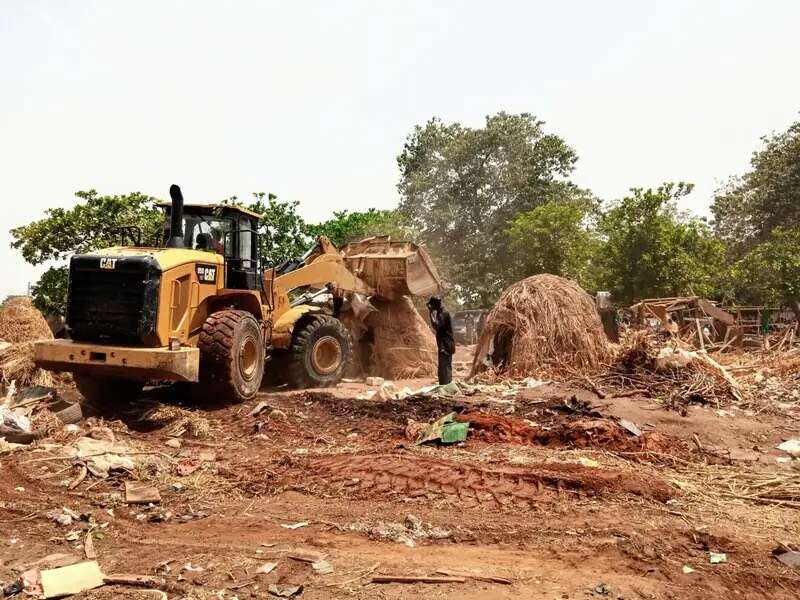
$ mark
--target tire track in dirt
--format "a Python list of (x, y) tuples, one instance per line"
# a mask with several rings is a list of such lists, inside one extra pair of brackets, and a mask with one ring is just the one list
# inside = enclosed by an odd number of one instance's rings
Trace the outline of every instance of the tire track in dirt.
[(487, 502), (502, 506), (514, 503), (531, 505), (556, 501), (566, 493), (593, 495), (631, 494), (663, 502), (675, 496), (676, 491), (660, 478), (617, 469), (586, 468), (579, 464), (562, 463), (546, 464), (530, 467), (494, 467), (407, 455), (382, 454), (348, 455), (331, 456), (310, 460), (304, 474), (329, 487), (364, 495), (399, 494), (412, 497), (432, 494), (457, 497), (461, 500), (482, 504)]

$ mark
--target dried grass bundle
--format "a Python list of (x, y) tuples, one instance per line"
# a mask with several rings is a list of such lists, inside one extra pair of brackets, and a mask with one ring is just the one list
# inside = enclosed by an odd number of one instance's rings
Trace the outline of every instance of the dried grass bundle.
[(14, 344), (44, 339), (53, 339), (53, 334), (44, 317), (32, 304), (31, 300), (26, 297), (17, 297), (7, 300), (0, 312), (0, 339)]
[(372, 352), (372, 359), (379, 375), (391, 379), (419, 378), (436, 376), (437, 350), (435, 337), (431, 328), (416, 309), (410, 297), (401, 297), (392, 301), (374, 298), (370, 301), (377, 310), (369, 315), (366, 323), (373, 333)]
[(635, 330), (623, 335), (614, 366), (605, 374), (596, 379), (605, 385), (623, 388), (633, 388), (665, 401), (672, 408), (679, 409), (689, 403), (711, 403), (718, 406), (742, 402), (738, 382), (721, 366), (704, 352), (692, 352), (693, 359), (683, 368), (658, 369), (656, 358), (662, 348), (671, 347), (679, 348), (681, 344), (674, 340), (668, 344), (658, 340), (655, 335), (646, 330)]
[(0, 372), (6, 382), (15, 381), (18, 388), (22, 388), (35, 385), (51, 387), (56, 383), (50, 372), (37, 368), (34, 362), (34, 341), (28, 341), (21, 343), (16, 343), (0, 351)]
[(491, 369), (512, 376), (536, 376), (553, 377), (576, 372), (594, 372), (610, 359), (611, 353), (594, 300), (573, 281), (547, 274), (539, 274), (520, 281), (507, 288), (489, 313), (477, 347), (472, 369), (472, 375)]

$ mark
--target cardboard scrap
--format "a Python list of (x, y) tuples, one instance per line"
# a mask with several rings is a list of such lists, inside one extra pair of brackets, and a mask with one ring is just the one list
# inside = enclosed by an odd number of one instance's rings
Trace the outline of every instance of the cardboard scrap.
[(104, 578), (97, 561), (89, 561), (68, 566), (41, 571), (42, 598), (46, 599), (62, 597), (75, 594), (102, 586), (104, 582)]
[(151, 486), (137, 482), (125, 481), (125, 502), (131, 504), (140, 504), (159, 503), (161, 500), (160, 493), (156, 487)]

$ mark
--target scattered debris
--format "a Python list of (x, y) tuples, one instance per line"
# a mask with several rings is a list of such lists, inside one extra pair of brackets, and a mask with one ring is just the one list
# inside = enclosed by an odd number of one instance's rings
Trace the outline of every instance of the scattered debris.
[(378, 377), (372, 376), (366, 378), (365, 382), (367, 386), (374, 387), (383, 386), (385, 379), (382, 377)]
[(793, 458), (800, 458), (800, 439), (790, 439), (783, 442), (777, 446), (777, 450), (778, 449), (788, 454)]
[(721, 564), (727, 562), (727, 557), (726, 553), (719, 553), (711, 551), (709, 554), (709, 560), (710, 564)]
[(273, 563), (269, 562), (266, 562), (259, 566), (255, 571), (255, 573), (260, 574), (270, 574), (278, 565), (277, 561)]
[(327, 561), (323, 559), (315, 561), (311, 565), (313, 570), (320, 574), (329, 574), (334, 572), (334, 567)]
[(88, 561), (58, 568), (41, 571), (41, 579), (42, 597), (46, 599), (71, 595), (102, 586), (104, 582), (104, 578), (97, 561)]
[(475, 579), (475, 580), (506, 585), (511, 585), (513, 581), (507, 578), (491, 575), (487, 575), (476, 573), (460, 571), (456, 571), (445, 569), (439, 569), (435, 573), (447, 576), (462, 578)]
[(414, 445), (418, 445), (432, 441), (439, 441), (444, 444), (454, 443), (466, 440), (469, 428), (469, 422), (455, 421), (456, 413), (449, 413), (425, 427), (420, 431)]
[(790, 567), (795, 568), (800, 567), (800, 551), (789, 550), (779, 554), (775, 554), (775, 558), (783, 564)]
[(466, 583), (465, 577), (442, 576), (413, 576), (391, 575), (376, 575), (371, 578), (371, 583), (429, 583), (433, 584), (450, 583)]
[(301, 593), (303, 589), (303, 585), (284, 585), (270, 584), (267, 591), (274, 596), (283, 597), (292, 597)]
[(159, 503), (161, 500), (160, 493), (156, 487), (137, 482), (125, 481), (125, 501), (129, 504), (142, 504)]
[(642, 431), (632, 422), (628, 420), (624, 419), (619, 419), (618, 422), (622, 428), (623, 428), (633, 435), (637, 437), (642, 436)]
[(685, 574), (690, 574), (695, 572), (695, 568), (694, 570), (691, 566), (685, 565), (682, 568), (682, 572)]
[(146, 575), (120, 573), (104, 576), (104, 582), (109, 585), (122, 585), (138, 587), (157, 588), (164, 588), (168, 584), (164, 578)]
[(180, 460), (177, 464), (175, 468), (176, 474), (179, 476), (186, 476), (191, 474), (195, 472), (202, 466), (202, 462), (200, 460), (192, 458), (185, 458)]
[(292, 530), (308, 526), (310, 523), (307, 521), (301, 521), (303, 522), (299, 522), (291, 524), (281, 524), (281, 527)]

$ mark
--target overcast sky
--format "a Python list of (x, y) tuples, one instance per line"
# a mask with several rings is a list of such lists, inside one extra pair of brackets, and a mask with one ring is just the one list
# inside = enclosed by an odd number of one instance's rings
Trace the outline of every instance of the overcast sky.
[(170, 183), (180, 183), (187, 201), (210, 201), (262, 190), (300, 201), (303, 217), (317, 222), (336, 210), (396, 206), (397, 155), (412, 127), (434, 116), (479, 127), (488, 113), (531, 111), (576, 149), (579, 160), (574, 180), (607, 200), (620, 196), (631, 186), (654, 186), (665, 180), (684, 180), (697, 184), (685, 206), (705, 215), (712, 193), (722, 180), (745, 169), (761, 135), (783, 129), (799, 117), (800, 1), (674, 0), (587, 1), (260, 2), (2, 0), (0, 4), (0, 168), (4, 213), (0, 235), (0, 295), (22, 292), (37, 275), (9, 246), (8, 228), (39, 218), (47, 207), (73, 205), (75, 190), (94, 188), (105, 194), (139, 191), (166, 199)]

